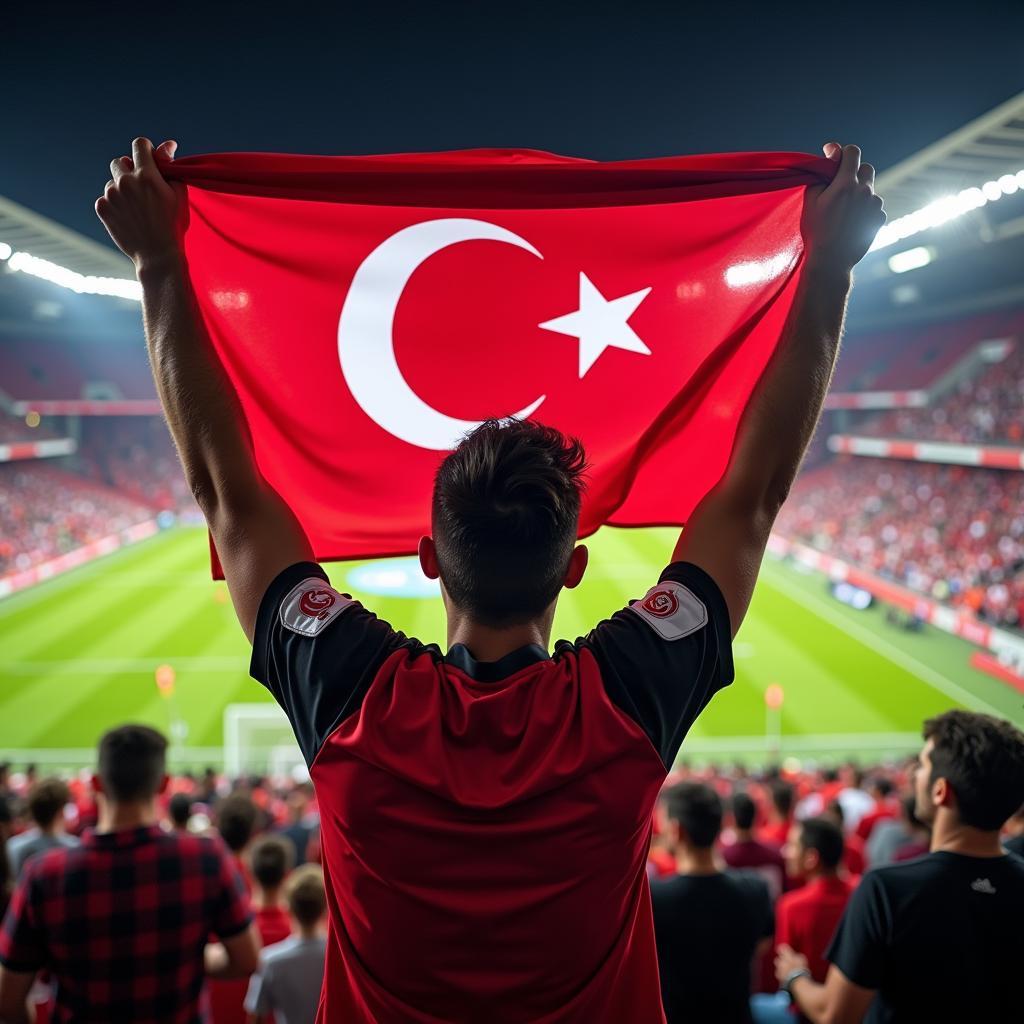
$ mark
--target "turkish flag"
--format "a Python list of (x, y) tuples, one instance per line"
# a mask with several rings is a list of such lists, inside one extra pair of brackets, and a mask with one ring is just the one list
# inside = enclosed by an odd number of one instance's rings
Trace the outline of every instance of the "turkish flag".
[(580, 524), (581, 537), (607, 523), (618, 526), (682, 524), (726, 468), (741, 414), (777, 343), (796, 288), (802, 253), (799, 225), (804, 188), (829, 181), (836, 164), (801, 154), (739, 154), (602, 163), (520, 149), (369, 157), (335, 157), (240, 154), (188, 157), (161, 166), (168, 178), (186, 183), (190, 214), (185, 243), (191, 278), (214, 344), (240, 396), (262, 474), (292, 506), (321, 560), (411, 553), (429, 526), (430, 499), (436, 466), (462, 434), (487, 417), (530, 416), (583, 439), (592, 467)]

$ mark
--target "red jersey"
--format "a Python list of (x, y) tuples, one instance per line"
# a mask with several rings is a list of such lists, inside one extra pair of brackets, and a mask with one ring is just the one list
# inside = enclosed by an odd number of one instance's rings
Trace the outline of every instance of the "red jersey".
[(833, 876), (818, 878), (797, 889), (782, 895), (776, 905), (776, 945), (787, 944), (808, 958), (808, 966), (816, 982), (823, 983), (829, 967), (825, 955), (855, 885), (842, 878)]
[(263, 599), (257, 620), (251, 671), (278, 699), (291, 721), (317, 791), (329, 912), (328, 958), (317, 1021), (353, 1024), (428, 1024), (487, 1020), (489, 1024), (663, 1024), (646, 862), (654, 801), (687, 730), (716, 690), (732, 680), (729, 615), (715, 582), (696, 566), (675, 562), (643, 600), (623, 609), (575, 643), (559, 642), (553, 656), (538, 646), (521, 647), (494, 663), (478, 662), (462, 644), (447, 652), (406, 637), (329, 585), (320, 566), (303, 562), (280, 573)]

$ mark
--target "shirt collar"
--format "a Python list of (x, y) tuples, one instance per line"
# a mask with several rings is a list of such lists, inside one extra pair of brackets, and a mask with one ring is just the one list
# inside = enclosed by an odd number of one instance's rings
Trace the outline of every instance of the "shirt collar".
[(126, 829), (122, 829), (111, 832), (100, 833), (93, 829), (86, 830), (82, 836), (83, 844), (90, 847), (108, 849), (132, 847), (150, 841), (162, 835), (162, 830), (159, 825), (154, 824)]
[(464, 644), (454, 644), (445, 657), (445, 662), (460, 670), (478, 682), (497, 682), (510, 676), (532, 664), (548, 660), (550, 654), (538, 644), (529, 644), (514, 650), (496, 661), (490, 662), (477, 661)]

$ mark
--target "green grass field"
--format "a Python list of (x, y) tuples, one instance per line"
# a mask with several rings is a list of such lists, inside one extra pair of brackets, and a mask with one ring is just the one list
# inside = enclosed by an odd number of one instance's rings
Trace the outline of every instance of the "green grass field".
[[(172, 718), (183, 722), (188, 733), (179, 736), (178, 763), (203, 764), (223, 742), (223, 712), (226, 704), (270, 700), (263, 688), (247, 676), (248, 646), (238, 627), (223, 585), (210, 582), (205, 532), (180, 527), (0, 602), (0, 755), (18, 761), (66, 757), (92, 746), (104, 728), (130, 719), (168, 729)], [(1024, 721), (1024, 699), (1010, 688), (968, 667), (970, 645), (934, 630), (911, 636), (886, 624), (879, 608), (857, 613), (828, 597), (823, 580), (770, 560), (765, 565), (752, 607), (735, 644), (737, 682), (717, 696), (690, 734), (681, 755), (697, 761), (731, 756), (763, 760), (766, 737), (765, 687), (776, 681), (786, 689), (780, 729), (782, 754), (871, 757), (913, 750), (922, 718), (952, 706), (965, 706)], [(584, 585), (562, 595), (554, 634), (574, 638), (655, 582), (677, 536), (673, 530), (605, 530), (590, 540), (592, 560)], [(332, 580), (405, 632), (444, 645), (444, 617), (439, 598), (368, 597), (346, 581), (356, 562), (330, 566)], [(155, 668), (170, 663), (177, 673), (173, 698), (164, 699), (154, 683)]]

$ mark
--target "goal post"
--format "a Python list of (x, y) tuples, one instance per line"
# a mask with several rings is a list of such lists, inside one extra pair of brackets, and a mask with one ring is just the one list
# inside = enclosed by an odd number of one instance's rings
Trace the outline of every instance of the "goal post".
[(223, 718), (224, 769), (227, 775), (234, 777), (251, 774), (287, 775), (294, 776), (305, 772), (305, 763), (289, 722), (282, 709), (274, 702), (228, 704), (225, 708)]

